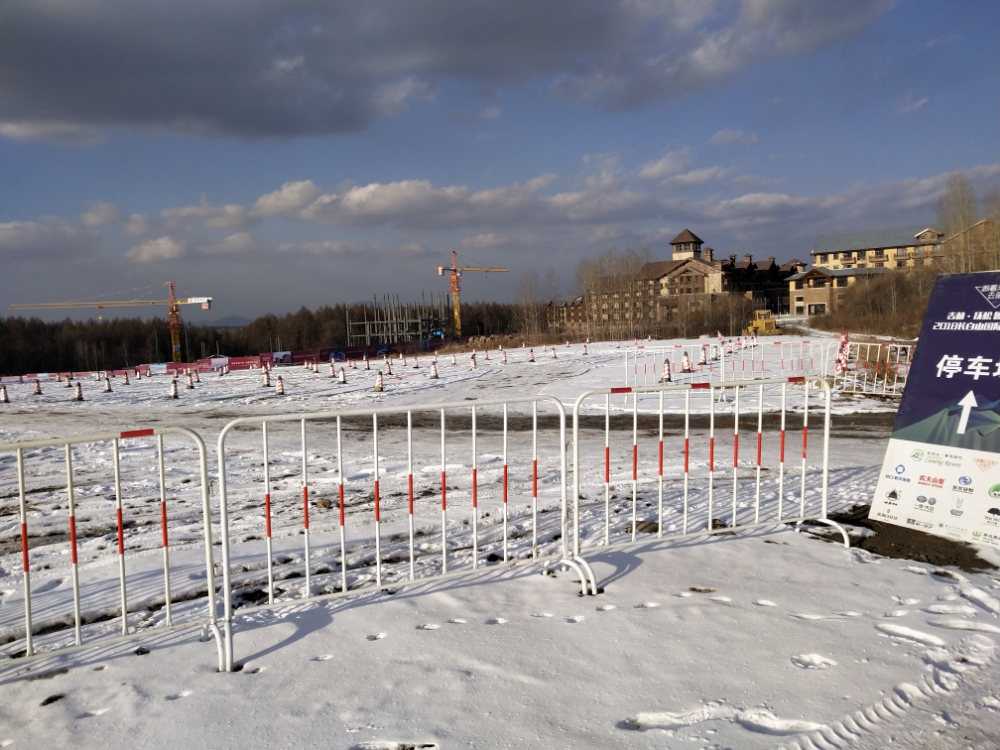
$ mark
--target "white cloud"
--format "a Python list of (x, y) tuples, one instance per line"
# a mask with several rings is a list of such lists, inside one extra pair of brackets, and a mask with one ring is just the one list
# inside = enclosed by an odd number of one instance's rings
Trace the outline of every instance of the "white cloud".
[(391, 116), (400, 114), (408, 108), (410, 100), (417, 98), (428, 100), (434, 100), (433, 92), (429, 84), (414, 77), (409, 77), (403, 80), (382, 85), (374, 94), (373, 101), (375, 110), (384, 115)]
[(72, 123), (53, 122), (21, 121), (0, 123), (0, 136), (14, 141), (36, 141), (56, 143), (66, 145), (90, 146), (101, 145), (104, 141), (103, 136), (93, 128)]
[(244, 206), (233, 204), (218, 206), (210, 204), (203, 198), (201, 204), (161, 210), (161, 215), (170, 227), (189, 227), (196, 223), (207, 229), (234, 229), (243, 228), (253, 224), (255, 220), (250, 216)]
[(121, 223), (123, 216), (121, 210), (112, 204), (104, 201), (97, 201), (89, 205), (87, 211), (81, 214), (79, 218), (82, 224), (89, 227), (95, 227)]
[(130, 236), (137, 236), (154, 232), (158, 228), (158, 224), (154, 220), (144, 214), (133, 213), (123, 222), (123, 227), (126, 233)]
[(0, 224), (0, 244), (5, 260), (23, 261), (27, 262), (48, 259), (79, 259), (96, 250), (100, 241), (100, 233), (79, 229), (67, 220), (51, 217), (43, 217), (34, 221), (14, 221)]
[(928, 103), (929, 99), (928, 97), (917, 98), (911, 95), (907, 95), (896, 99), (894, 103), (894, 113), (899, 116), (912, 113), (919, 110)]
[(509, 245), (512, 242), (510, 238), (496, 233), (481, 233), (471, 237), (466, 237), (461, 240), (461, 247), (466, 250), (473, 250), (486, 249)]
[(296, 182), (286, 182), (277, 190), (262, 196), (255, 202), (250, 212), (250, 216), (262, 217), (285, 216), (291, 218), (315, 200), (321, 191), (310, 179)]
[(720, 166), (712, 166), (669, 177), (661, 183), (661, 187), (673, 189), (681, 189), (703, 185), (709, 182), (722, 179), (729, 173)]
[(757, 134), (752, 132), (746, 132), (736, 129), (725, 129), (717, 132), (711, 137), (709, 142), (714, 145), (719, 146), (748, 145), (755, 145), (759, 142), (759, 138)]
[(186, 242), (165, 236), (138, 245), (126, 251), (125, 256), (131, 260), (141, 263), (176, 259), (186, 254), (188, 246)]
[(640, 168), (637, 176), (641, 179), (659, 179), (665, 175), (678, 172), (686, 168), (691, 160), (688, 148), (671, 151), (658, 160), (647, 163)]
[(257, 249), (258, 245), (256, 240), (249, 232), (240, 232), (225, 237), (222, 241), (205, 245), (200, 248), (201, 253), (207, 255), (242, 255)]

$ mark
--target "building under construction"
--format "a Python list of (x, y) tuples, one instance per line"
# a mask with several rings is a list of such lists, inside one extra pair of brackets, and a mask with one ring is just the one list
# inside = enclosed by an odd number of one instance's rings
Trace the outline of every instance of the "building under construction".
[[(351, 307), (346, 305), (348, 346), (370, 346), (374, 344), (392, 344), (419, 341), (433, 337), (450, 337), (452, 333), (452, 308), (449, 296), (443, 293), (430, 294), (430, 302), (423, 293), (420, 303), (401, 303), (397, 295), (384, 295), (381, 305), (375, 297), (372, 308), (364, 306), (361, 320), (352, 320)], [(353, 316), (357, 317), (357, 306)]]

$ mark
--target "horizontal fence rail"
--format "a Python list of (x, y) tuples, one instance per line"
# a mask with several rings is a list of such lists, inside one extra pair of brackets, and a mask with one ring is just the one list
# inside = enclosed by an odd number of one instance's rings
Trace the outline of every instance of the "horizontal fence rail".
[[(330, 598), (414, 582), (425, 582), (478, 569), (485, 563), (503, 564), (517, 560), (565, 564), (579, 572), (584, 594), (594, 577), (585, 564), (571, 559), (567, 531), (566, 409), (555, 397), (497, 399), (239, 419), (227, 424), (219, 436), (218, 449), (221, 503), (226, 670), (233, 669), (233, 613)], [(233, 522), (236, 509), (243, 518), (253, 515), (253, 523)]]
[[(827, 520), (831, 386), (822, 377), (790, 377), (719, 383), (664, 384), (659, 386), (591, 390), (581, 395), (573, 406), (573, 556), (582, 557), (581, 549), (636, 543), (645, 533), (661, 537), (721, 533), (783, 523), (815, 522), (840, 527)], [(820, 428), (819, 462), (809, 463), (810, 417)], [(630, 416), (612, 407), (612, 396), (623, 393), (634, 396)], [(604, 466), (603, 481), (585, 483), (584, 468), (595, 464)], [(622, 445), (623, 429), (612, 429), (612, 422), (631, 416), (631, 442)], [(594, 424), (595, 409), (603, 418), (603, 425)], [(741, 433), (750, 435), (741, 452)], [(800, 434), (801, 450), (791, 444)], [(655, 419), (655, 440), (648, 438)], [(665, 433), (665, 419), (672, 433)]]
[[(165, 427), (0, 445), (1, 465), (15, 464), (19, 520), (23, 602), (21, 623), (16, 625), (16, 596), (7, 599), (0, 615), (0, 638), (13, 664), (66, 651), (92, 648), (167, 630), (198, 627), (215, 636), (221, 671), (223, 651), (220, 632), (216, 625), (216, 596), (205, 444), (197, 433), (184, 428)], [(33, 588), (33, 579), (50, 567), (45, 558), (54, 544), (70, 558), (70, 585), (50, 576)], [(197, 455), (183, 482), (168, 483), (167, 477), (188, 459), (182, 448), (164, 447), (164, 437), (179, 436), (191, 440)], [(159, 546), (160, 565), (156, 565), (156, 549), (135, 550), (126, 544), (133, 528), (159, 525), (159, 535), (149, 537)], [(117, 560), (117, 586), (100, 570), (112, 553)], [(205, 597), (204, 614), (187, 605), (178, 613), (177, 605)], [(171, 556), (171, 534), (178, 535), (183, 554)], [(118, 635), (108, 635), (108, 628), (97, 624), (118, 619)], [(44, 512), (42, 503), (65, 498)], [(66, 632), (72, 632), (72, 643), (66, 643)], [(32, 556), (42, 561), (32, 568)], [(200, 561), (198, 545), (205, 547)]]

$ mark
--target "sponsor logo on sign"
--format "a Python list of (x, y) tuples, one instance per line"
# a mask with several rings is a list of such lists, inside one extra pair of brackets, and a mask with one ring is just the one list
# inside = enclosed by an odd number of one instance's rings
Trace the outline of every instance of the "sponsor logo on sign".
[(959, 477), (959, 484), (967, 486), (972, 484), (972, 478), (966, 475), (962, 475), (964, 476)]
[(898, 464), (895, 468), (895, 473), (898, 475), (905, 473), (906, 469), (904, 464)]
[(943, 523), (939, 523), (938, 526), (939, 530), (946, 535), (953, 537), (963, 537), (966, 531), (961, 527)]
[(974, 461), (980, 469), (981, 471), (986, 472), (998, 464), (1000, 461), (995, 460), (976, 457)]
[(918, 482), (921, 485), (942, 488), (945, 480), (942, 478), (925, 475), (919, 475)]
[(916, 461), (922, 461), (925, 455), (923, 450), (919, 449), (915, 449), (910, 455), (910, 459), (911, 458)]
[(986, 512), (990, 515), (996, 516), (1000, 516), (1000, 508), (991, 508)]
[(953, 485), (951, 490), (957, 493), (968, 494), (974, 494), (974, 488), (970, 487), (957, 485)]
[(895, 506), (901, 498), (899, 491), (894, 488), (886, 493), (886, 504), (890, 506)]
[(951, 509), (950, 512), (952, 516), (957, 517), (961, 516), (965, 512), (961, 510), (963, 503), (963, 499), (958, 497), (955, 501), (955, 508)]
[(1000, 484), (996, 484), (991, 487), (988, 491), (989, 497), (996, 499), (1000, 499)]
[(915, 527), (928, 529), (933, 528), (933, 524), (916, 519), (912, 518), (907, 518), (907, 524)]
[(991, 306), (996, 310), (1000, 305), (1000, 293), (998, 293), (996, 286), (986, 285), (974, 287)]
[(899, 517), (888, 513), (884, 513), (880, 511), (876, 513), (876, 516), (882, 518), (892, 521), (897, 521)]

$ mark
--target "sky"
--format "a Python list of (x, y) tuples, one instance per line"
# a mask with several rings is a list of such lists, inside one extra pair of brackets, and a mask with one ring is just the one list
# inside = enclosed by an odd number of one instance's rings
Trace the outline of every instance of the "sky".
[[(980, 196), (1000, 188), (1000, 3), (995, 0), (803, 2), (789, 0), (448, 2), (145, 2), (4, 0), (0, 16), (0, 305), (100, 298), (164, 297), (164, 282), (174, 280), (182, 296), (213, 296), (212, 311), (184, 309), (185, 319), (197, 322), (235, 315), (248, 317), (396, 294), (404, 301), (448, 290), (435, 269), (457, 251), (463, 264), (507, 267), (509, 273), (464, 274), (462, 299), (513, 301), (526, 274), (556, 272), (564, 294), (573, 292), (578, 261), (610, 249), (648, 248), (654, 259), (670, 258), (669, 240), (688, 227), (720, 255), (805, 259), (821, 235), (934, 222), (937, 202), (951, 173), (964, 170)], [(37, 312), (44, 320), (91, 316), (92, 310)], [(156, 309), (125, 309), (120, 314), (153, 316)]]

